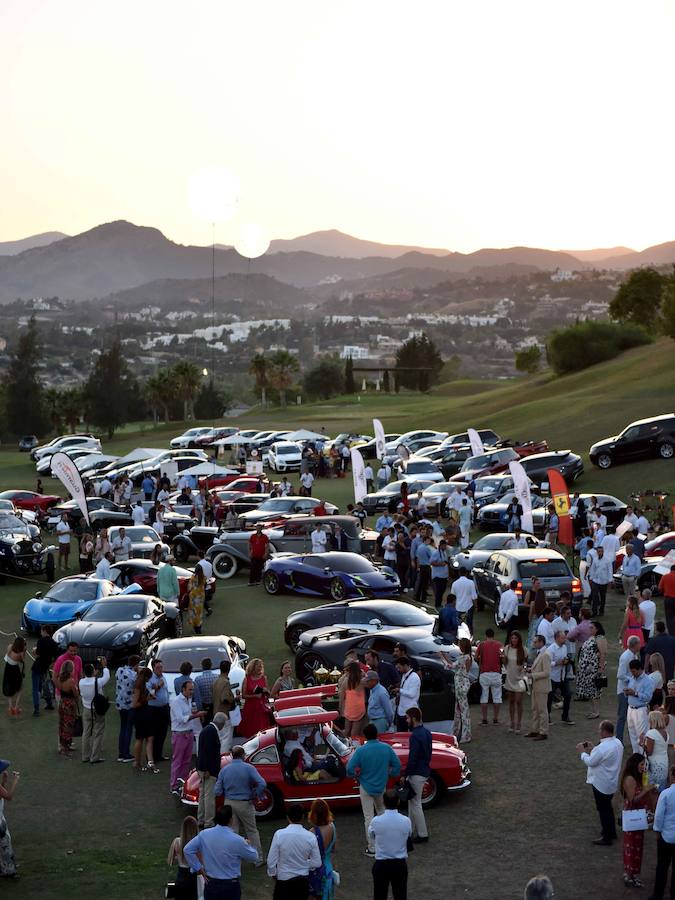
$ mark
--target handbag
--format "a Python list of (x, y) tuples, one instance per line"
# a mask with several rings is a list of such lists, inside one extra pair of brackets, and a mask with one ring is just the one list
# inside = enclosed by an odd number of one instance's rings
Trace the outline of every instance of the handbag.
[(92, 706), (96, 714), (101, 717), (105, 716), (110, 706), (110, 702), (108, 698), (98, 691), (98, 679), (95, 677), (95, 694), (92, 702)]
[(73, 728), (73, 737), (81, 737), (83, 734), (83, 722), (82, 715), (78, 714), (75, 718)]
[(606, 675), (597, 675), (594, 679), (594, 683), (595, 687), (599, 689), (608, 687), (608, 679)]
[(642, 831), (647, 830), (648, 826), (647, 809), (622, 810), (622, 831), (627, 832)]
[(397, 785), (396, 790), (400, 803), (407, 802), (417, 794), (414, 789), (407, 779), (402, 782)]

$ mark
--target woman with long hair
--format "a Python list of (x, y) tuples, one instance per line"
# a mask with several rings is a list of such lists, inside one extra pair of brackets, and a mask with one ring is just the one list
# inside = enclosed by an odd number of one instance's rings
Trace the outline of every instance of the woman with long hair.
[(344, 716), (346, 724), (345, 733), (347, 737), (357, 737), (361, 735), (363, 728), (367, 723), (366, 708), (366, 694), (361, 669), (357, 662), (349, 662), (345, 669), (346, 678), (340, 679), (339, 704), (340, 713)]
[(205, 579), (203, 567), (198, 564), (189, 580), (188, 588), (189, 598), (187, 614), (188, 623), (192, 626), (195, 634), (201, 634), (205, 600)]
[[(631, 755), (626, 762), (621, 777), (620, 783), (624, 810), (634, 810), (645, 809), (649, 804), (650, 796), (655, 788), (652, 784), (643, 785), (643, 777), (648, 765), (642, 754), (637, 753)], [(644, 831), (623, 831), (623, 856), (624, 882), (626, 886), (642, 887), (643, 883), (639, 879), (642, 862), (644, 835)]]
[(75, 724), (78, 712), (78, 704), (79, 690), (74, 677), (74, 667), (72, 661), (66, 661), (62, 665), (58, 675), (59, 703), (58, 710), (59, 754), (69, 757), (72, 755), (72, 741), (74, 736)]
[(649, 659), (648, 675), (654, 684), (654, 692), (650, 701), (649, 706), (651, 710), (661, 707), (664, 702), (664, 687), (667, 681), (664, 658), (659, 652), (650, 654)]
[(248, 738), (269, 727), (270, 721), (270, 712), (268, 706), (269, 691), (263, 661), (258, 658), (253, 658), (248, 662), (242, 688), (242, 697), (244, 701), (241, 720), (238, 731), (241, 736)]
[(624, 650), (627, 649), (627, 642), (630, 637), (637, 636), (640, 641), (640, 648), (644, 647), (644, 636), (643, 632), (644, 622), (644, 616), (639, 607), (639, 599), (631, 594), (627, 599), (626, 604), (626, 608), (619, 635), (619, 640), (622, 641)]
[(169, 866), (177, 865), (177, 871), (175, 879), (175, 886), (173, 897), (177, 900), (198, 900), (199, 890), (198, 875), (190, 871), (190, 867), (184, 856), (184, 848), (198, 833), (198, 822), (193, 816), (186, 816), (182, 822), (180, 835), (173, 840), (170, 846), (167, 861)]
[[(153, 748), (154, 722), (152, 715), (152, 711), (148, 706), (149, 695), (147, 684), (152, 675), (151, 669), (144, 667), (138, 670), (132, 696), (132, 715), (135, 732), (134, 759), (132, 766), (135, 772), (139, 774), (143, 771), (149, 771), (157, 775), (160, 770), (155, 766)], [(144, 741), (148, 766), (142, 766), (142, 754)]]
[(406, 537), (405, 532), (398, 532), (394, 549), (396, 557), (395, 566), (395, 570), (399, 578), (401, 588), (404, 592), (408, 592), (408, 583), (410, 575), (410, 568), (411, 564), (410, 553), (410, 542)]
[(24, 676), (26, 642), (23, 637), (16, 637), (8, 647), (4, 658), (5, 666), (3, 675), (2, 690), (4, 696), (8, 698), (8, 716), (20, 716), (22, 711), (19, 705)]
[(79, 559), (80, 573), (85, 574), (93, 571), (93, 560), (94, 544), (93, 537), (89, 532), (85, 532), (82, 536), (79, 543)]
[(582, 701), (590, 701), (590, 711), (586, 718), (595, 719), (599, 717), (599, 703), (601, 692), (598, 679), (606, 672), (606, 640), (604, 636), (604, 630), (600, 622), (594, 620), (591, 624), (591, 635), (582, 645), (577, 664), (576, 699)]
[(109, 540), (107, 528), (102, 528), (99, 532), (95, 542), (94, 553), (94, 561), (97, 563), (101, 561), (107, 552), (111, 551), (111, 545)]
[(279, 676), (274, 683), (271, 690), (271, 697), (276, 700), (280, 693), (287, 690), (293, 690), (297, 687), (297, 683), (292, 675), (292, 667), (289, 660), (283, 660), (279, 672)]
[(504, 648), (502, 654), (503, 660), (506, 670), (506, 677), (504, 687), (508, 693), (510, 724), (509, 732), (521, 734), (522, 711), (523, 697), (525, 693), (524, 668), (527, 657), (520, 632), (514, 631), (510, 634), (508, 643)]
[(668, 737), (666, 716), (659, 710), (650, 711), (648, 719), (649, 729), (641, 739), (642, 746), (648, 759), (650, 782), (655, 785), (662, 792), (668, 785), (668, 771), (669, 767), (668, 752)]
[(313, 801), (308, 817), (308, 821), (317, 840), (323, 864), (318, 868), (310, 871), (309, 876), (311, 900), (333, 900), (335, 883), (333, 875), (332, 856), (336, 849), (337, 843), (337, 835), (332, 813), (326, 801), (321, 798)]
[(153, 548), (151, 555), (151, 561), (153, 565), (158, 566), (163, 561), (164, 555), (166, 548), (162, 543), (157, 543)]
[(458, 643), (460, 655), (452, 667), (454, 671), (455, 705), (454, 733), (459, 743), (464, 744), (472, 741), (471, 720), (468, 699), (468, 694), (471, 684), (469, 673), (473, 661), (471, 643), (468, 638), (461, 638)]

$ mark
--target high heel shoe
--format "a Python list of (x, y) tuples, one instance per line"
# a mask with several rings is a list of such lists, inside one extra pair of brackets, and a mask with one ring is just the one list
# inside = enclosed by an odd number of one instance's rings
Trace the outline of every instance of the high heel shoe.
[(146, 769), (154, 774), (158, 774), (160, 773), (160, 769), (155, 765), (154, 761), (148, 760)]

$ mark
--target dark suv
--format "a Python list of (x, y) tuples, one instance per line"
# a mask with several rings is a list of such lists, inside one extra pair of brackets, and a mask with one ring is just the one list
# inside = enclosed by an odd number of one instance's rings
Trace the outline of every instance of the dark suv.
[(607, 469), (616, 463), (627, 462), (640, 458), (658, 456), (664, 459), (672, 459), (675, 454), (675, 414), (671, 413), (633, 422), (618, 435), (600, 441), (592, 445), (589, 452), (590, 461), (602, 469)]
[[(530, 586), (533, 577), (538, 577), (549, 602), (553, 604), (559, 600), (561, 591), (568, 591), (571, 597), (573, 609), (579, 609), (583, 599), (581, 583), (575, 576), (565, 558), (557, 551), (542, 549), (504, 550), (493, 553), (485, 562), (474, 565), (472, 573), (476, 586), (479, 608), (486, 603), (493, 605), (496, 620), (500, 597), (514, 579), (518, 581), (517, 593), (520, 600)], [(520, 602), (517, 628), (528, 629), (528, 609)]]
[(548, 482), (547, 470), (556, 469), (564, 478), (568, 486), (583, 474), (584, 469), (581, 457), (569, 450), (561, 450), (535, 454), (527, 456), (520, 460), (522, 466), (531, 481), (540, 486), (544, 482)]
[(489, 475), (508, 470), (510, 461), (518, 461), (520, 458), (517, 452), (511, 447), (492, 450), (476, 456), (470, 456), (464, 463), (459, 473), (449, 479), (453, 482), (468, 482), (482, 475)]

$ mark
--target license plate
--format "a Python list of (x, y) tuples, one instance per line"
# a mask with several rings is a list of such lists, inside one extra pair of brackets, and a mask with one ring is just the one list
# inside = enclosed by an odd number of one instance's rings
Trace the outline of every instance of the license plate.
[(558, 591), (550, 590), (552, 591), (546, 591), (546, 598), (549, 599), (559, 599), (560, 595)]

